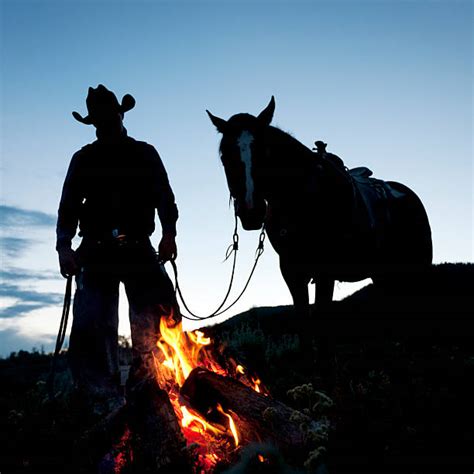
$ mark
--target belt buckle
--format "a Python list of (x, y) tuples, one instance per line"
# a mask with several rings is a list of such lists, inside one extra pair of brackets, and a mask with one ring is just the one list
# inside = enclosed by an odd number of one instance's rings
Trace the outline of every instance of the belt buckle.
[(112, 234), (112, 235), (115, 240), (116, 244), (120, 247), (120, 246), (124, 246), (127, 242), (127, 235), (125, 234), (120, 234), (118, 229), (113, 229)]

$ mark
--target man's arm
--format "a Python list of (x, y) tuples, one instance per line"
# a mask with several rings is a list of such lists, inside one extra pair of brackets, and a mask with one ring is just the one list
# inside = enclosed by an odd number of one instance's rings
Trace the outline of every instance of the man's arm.
[(82, 195), (80, 191), (79, 174), (79, 167), (80, 151), (72, 157), (64, 183), (58, 213), (58, 217), (56, 229), (56, 249), (59, 254), (61, 273), (64, 277), (75, 274), (78, 268), (74, 252), (71, 247), (72, 241), (76, 233), (79, 217), (79, 211), (82, 200)]
[(178, 217), (178, 210), (175, 201), (175, 197), (169, 182), (168, 176), (161, 159), (158, 153), (154, 147), (150, 146), (150, 150), (153, 160), (155, 186), (154, 195), (154, 204), (157, 209), (162, 229), (163, 236), (160, 242), (158, 250), (161, 258), (164, 261), (175, 259), (177, 255), (177, 251), (175, 239), (176, 233), (176, 224)]

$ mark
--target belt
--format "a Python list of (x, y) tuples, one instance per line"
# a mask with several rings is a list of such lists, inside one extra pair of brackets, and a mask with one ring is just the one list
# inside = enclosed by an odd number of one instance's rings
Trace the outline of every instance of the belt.
[(89, 243), (93, 243), (99, 245), (112, 245), (121, 247), (122, 246), (133, 244), (137, 245), (142, 243), (149, 242), (149, 235), (143, 234), (142, 235), (121, 233), (118, 229), (113, 229), (110, 233), (106, 233), (98, 235), (84, 235), (84, 241)]

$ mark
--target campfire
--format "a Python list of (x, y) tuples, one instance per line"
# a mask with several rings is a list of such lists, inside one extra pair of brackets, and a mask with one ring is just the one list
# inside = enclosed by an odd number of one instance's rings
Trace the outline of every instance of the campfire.
[(187, 446), (191, 448), (195, 460), (194, 467), (196, 472), (211, 472), (217, 463), (228, 460), (239, 447), (241, 437), (238, 427), (237, 415), (230, 409), (224, 408), (221, 402), (216, 400), (214, 406), (207, 406), (204, 413), (193, 407), (193, 397), (182, 388), (190, 385), (199, 372), (192, 373), (198, 369), (224, 377), (231, 377), (258, 393), (266, 393), (259, 378), (248, 375), (246, 369), (231, 358), (227, 359), (226, 368), (218, 362), (211, 339), (201, 331), (183, 332), (182, 322), (176, 323), (172, 314), (162, 316), (160, 323), (160, 338), (157, 345), (159, 350), (155, 358), (156, 375), (159, 386), (167, 392), (176, 417), (181, 427)]
[[(172, 313), (165, 313), (160, 320), (160, 334), (153, 360), (154, 378), (144, 380), (129, 401), (130, 418), (126, 436), (130, 439), (132, 464), (147, 472), (186, 472), (198, 474), (211, 473), (232, 465), (239, 459), (242, 447), (264, 443), (278, 450), (289, 462), (296, 459), (295, 465), (302, 462), (314, 444), (311, 434), (322, 428), (307, 415), (292, 409), (272, 398), (258, 377), (232, 358), (224, 355), (202, 331), (184, 332), (181, 322), (176, 322)], [(255, 450), (254, 462), (268, 464), (269, 460), (264, 453)], [(123, 472), (116, 464), (115, 472)]]

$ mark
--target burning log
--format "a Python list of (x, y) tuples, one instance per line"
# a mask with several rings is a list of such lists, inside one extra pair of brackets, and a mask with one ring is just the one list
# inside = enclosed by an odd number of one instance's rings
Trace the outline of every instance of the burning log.
[(186, 443), (167, 392), (161, 389), (154, 379), (149, 378), (142, 381), (132, 390), (129, 399), (130, 405), (133, 454), (133, 463), (138, 472), (166, 473), (170, 472), (191, 473), (191, 468), (186, 449)]
[(311, 433), (320, 430), (319, 424), (307, 416), (290, 408), (282, 403), (269, 397), (258, 393), (254, 390), (231, 378), (220, 375), (201, 368), (196, 368), (191, 373), (181, 389), (181, 394), (195, 410), (207, 419), (216, 422), (217, 412), (221, 411), (215, 408), (220, 406), (225, 413), (230, 413), (238, 431), (239, 443), (243, 445), (254, 442), (271, 444), (279, 448), (288, 460), (296, 460), (308, 452), (309, 448), (314, 448)]

